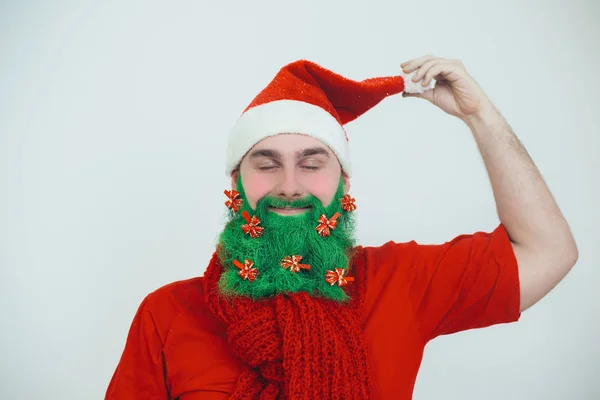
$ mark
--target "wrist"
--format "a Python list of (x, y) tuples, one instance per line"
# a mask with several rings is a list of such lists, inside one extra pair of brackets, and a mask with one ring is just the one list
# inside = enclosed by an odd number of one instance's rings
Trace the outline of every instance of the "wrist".
[(502, 120), (502, 117), (500, 113), (496, 108), (490, 101), (486, 101), (486, 102), (482, 104), (476, 112), (468, 115), (462, 118), (465, 123), (471, 128), (474, 128), (478, 126), (487, 125), (487, 126), (492, 125)]

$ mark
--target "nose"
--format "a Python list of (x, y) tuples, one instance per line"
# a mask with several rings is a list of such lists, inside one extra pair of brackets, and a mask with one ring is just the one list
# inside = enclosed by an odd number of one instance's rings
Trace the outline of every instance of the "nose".
[(304, 193), (304, 188), (298, 180), (296, 175), (296, 171), (292, 169), (292, 170), (283, 171), (280, 181), (276, 188), (276, 193), (278, 197), (287, 201), (291, 201), (299, 199), (303, 197)]

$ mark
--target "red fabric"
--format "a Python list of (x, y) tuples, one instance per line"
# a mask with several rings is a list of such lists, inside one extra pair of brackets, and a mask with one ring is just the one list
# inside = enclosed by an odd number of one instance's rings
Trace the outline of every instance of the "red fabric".
[[(346, 288), (365, 284), (359, 320), (372, 381), (371, 398), (410, 400), (425, 345), (436, 336), (518, 320), (520, 302), (517, 263), (506, 232), (501, 224), (494, 232), (459, 236), (447, 243), (439, 245), (424, 245), (413, 242), (403, 243), (390, 242), (380, 247), (367, 247), (361, 250), (365, 275), (352, 271), (357, 280)], [(248, 364), (242, 361), (229, 341), (226, 324), (210, 309), (206, 278), (194, 278), (165, 286), (146, 297), (134, 318), (123, 354), (106, 393), (106, 399), (229, 399), (237, 387), (253, 388), (257, 376), (248, 372)], [(260, 344), (253, 353), (258, 359), (272, 352), (267, 346), (279, 347), (279, 334), (269, 333), (271, 339)], [(343, 379), (356, 383), (351, 371), (341, 366), (332, 358), (326, 368), (333, 374), (342, 372)], [(273, 330), (272, 318), (265, 316), (262, 327), (248, 326), (248, 330)], [(312, 341), (302, 343), (309, 355), (323, 350), (312, 347)], [(333, 351), (349, 339), (341, 335), (328, 351)], [(311, 364), (305, 364), (302, 375), (315, 378)], [(302, 302), (297, 302), (290, 308), (295, 313), (304, 313)], [(284, 370), (289, 352), (299, 350), (283, 348)], [(275, 365), (269, 375), (280, 377), (281, 371)]]
[[(217, 293), (218, 282), (223, 270), (215, 255), (205, 274), (205, 288), (210, 309), (227, 327), (227, 339), (234, 353), (251, 368), (243, 372), (234, 391), (232, 399), (322, 399), (331, 398), (333, 393), (343, 399), (368, 399), (370, 391), (366, 354), (358, 317), (364, 291), (363, 285), (355, 285), (347, 291), (353, 300), (350, 304), (341, 304), (331, 300), (312, 298), (305, 293), (298, 293), (285, 296), (279, 295), (272, 299), (257, 301), (246, 298), (227, 299)], [(361, 276), (364, 272), (364, 261), (358, 258), (353, 272)]]
[(361, 81), (351, 80), (324, 68), (315, 63), (304, 60), (299, 60), (285, 66), (279, 71), (271, 82), (258, 94), (245, 111), (256, 106), (278, 100), (298, 100), (321, 107), (331, 114), (342, 125), (352, 121), (376, 105), (388, 96), (398, 94), (404, 90), (404, 82), (401, 76), (372, 78)]

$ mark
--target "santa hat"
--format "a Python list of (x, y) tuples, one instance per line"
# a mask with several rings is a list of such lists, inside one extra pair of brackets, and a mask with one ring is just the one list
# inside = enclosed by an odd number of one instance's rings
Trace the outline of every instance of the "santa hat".
[(344, 125), (360, 116), (387, 97), (404, 91), (412, 93), (421, 92), (432, 87), (434, 82), (427, 87), (423, 87), (420, 82), (412, 82), (411, 75), (404, 75), (374, 78), (358, 81), (348, 79), (309, 61), (299, 60), (283, 67), (269, 84), (256, 97), (248, 106), (229, 133), (226, 167), (228, 177), (238, 165), (249, 150), (262, 139), (282, 133), (292, 133), (309, 135), (323, 142), (335, 153), (346, 175), (351, 175), (351, 166), (348, 141)]

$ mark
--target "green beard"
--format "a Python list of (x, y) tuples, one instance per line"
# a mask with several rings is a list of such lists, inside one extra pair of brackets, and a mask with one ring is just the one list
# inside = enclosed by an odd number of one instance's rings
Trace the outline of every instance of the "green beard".
[[(219, 238), (218, 255), (224, 270), (219, 282), (219, 288), (225, 296), (247, 296), (253, 298), (265, 298), (281, 293), (290, 293), (305, 292), (313, 296), (323, 297), (338, 301), (349, 300), (342, 287), (325, 282), (326, 271), (341, 268), (347, 271), (354, 247), (354, 220), (351, 214), (342, 209), (340, 200), (344, 195), (344, 187), (342, 179), (331, 203), (326, 207), (313, 195), (291, 202), (267, 196), (259, 201), (255, 211), (249, 206), (240, 177), (237, 183), (237, 189), (243, 202), (239, 212), (229, 211), (229, 220)], [(260, 237), (253, 238), (243, 232), (242, 225), (247, 223), (242, 216), (243, 211), (256, 216), (264, 230)], [(253, 283), (238, 276), (239, 269), (232, 263), (235, 259), (243, 264), (246, 259), (252, 261), (259, 273)], [(330, 236), (321, 237), (316, 229), (319, 223), (319, 218), (323, 213), (329, 220), (337, 211), (339, 215), (336, 228), (330, 231)], [(301, 263), (310, 265), (310, 270), (302, 269), (298, 272), (293, 272), (280, 266), (282, 259), (293, 255), (302, 256)], [(311, 207), (300, 215), (282, 216), (270, 211), (268, 207)]]

